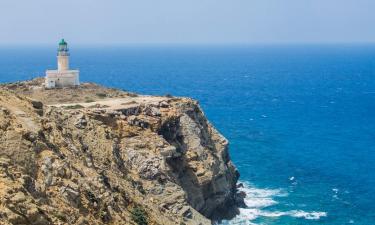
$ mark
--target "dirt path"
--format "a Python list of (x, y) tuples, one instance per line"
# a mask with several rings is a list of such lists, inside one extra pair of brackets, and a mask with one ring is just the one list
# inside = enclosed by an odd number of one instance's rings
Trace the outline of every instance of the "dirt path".
[(144, 96), (140, 96), (136, 97), (117, 98), (109, 99), (104, 99), (99, 101), (89, 102), (67, 103), (69, 104), (56, 104), (50, 105), (48, 106), (59, 107), (67, 107), (72, 106), (79, 105), (86, 108), (98, 108), (103, 107), (107, 109), (116, 110), (130, 107), (142, 104), (158, 104), (163, 101), (167, 100), (167, 98), (166, 97)]

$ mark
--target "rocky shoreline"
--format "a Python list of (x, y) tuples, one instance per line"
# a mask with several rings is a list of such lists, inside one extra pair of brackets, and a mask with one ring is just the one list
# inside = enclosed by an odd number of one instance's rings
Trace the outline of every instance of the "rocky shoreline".
[(2, 85), (0, 91), (0, 224), (211, 224), (213, 219), (220, 219), (237, 214), (237, 205), (242, 202), (243, 196), (237, 193), (238, 172), (230, 159), (227, 140), (210, 124), (196, 101), (188, 98), (144, 96), (99, 86), (95, 84), (85, 84), (78, 88), (70, 88), (47, 90), (40, 88), (40, 79), (31, 81)]

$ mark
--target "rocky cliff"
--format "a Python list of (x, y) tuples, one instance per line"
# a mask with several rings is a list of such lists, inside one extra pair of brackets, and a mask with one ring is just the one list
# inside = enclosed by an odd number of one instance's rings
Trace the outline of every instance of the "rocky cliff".
[(239, 175), (228, 154), (228, 142), (207, 120), (196, 101), (186, 98), (142, 96), (91, 84), (84, 84), (79, 88), (47, 90), (40, 88), (40, 80), (0, 86), (0, 224), (211, 224), (211, 218), (224, 209), (229, 209), (236, 200), (236, 184)]

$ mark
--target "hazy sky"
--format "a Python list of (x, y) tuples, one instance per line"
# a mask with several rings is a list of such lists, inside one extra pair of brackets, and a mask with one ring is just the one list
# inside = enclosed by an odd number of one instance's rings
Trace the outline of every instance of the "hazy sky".
[(257, 43), (346, 42), (375, 42), (375, 0), (147, 0), (40, 0), (0, 0), (0, 44), (54, 44), (61, 37), (65, 37), (68, 41), (78, 44), (92, 44), (96, 43), (105, 44), (153, 43), (226, 43)]

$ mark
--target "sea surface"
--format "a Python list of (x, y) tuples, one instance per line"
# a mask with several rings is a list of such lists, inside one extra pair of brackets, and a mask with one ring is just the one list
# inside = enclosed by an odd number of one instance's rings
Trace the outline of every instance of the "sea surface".
[[(188, 96), (199, 100), (207, 116), (218, 129), (230, 140), (230, 155), (241, 173), (242, 190), (247, 193), (247, 208), (241, 209), (241, 215), (230, 221), (222, 221), (223, 224), (312, 225), (318, 224), (341, 225), (349, 224), (375, 225), (375, 45), (336, 45), (200, 46), (134, 46), (112, 47), (83, 47), (71, 45), (71, 66), (81, 70), (81, 81), (89, 81), (144, 94)], [(43, 76), (45, 69), (56, 68), (56, 46), (0, 47), (0, 82), (9, 82)]]

